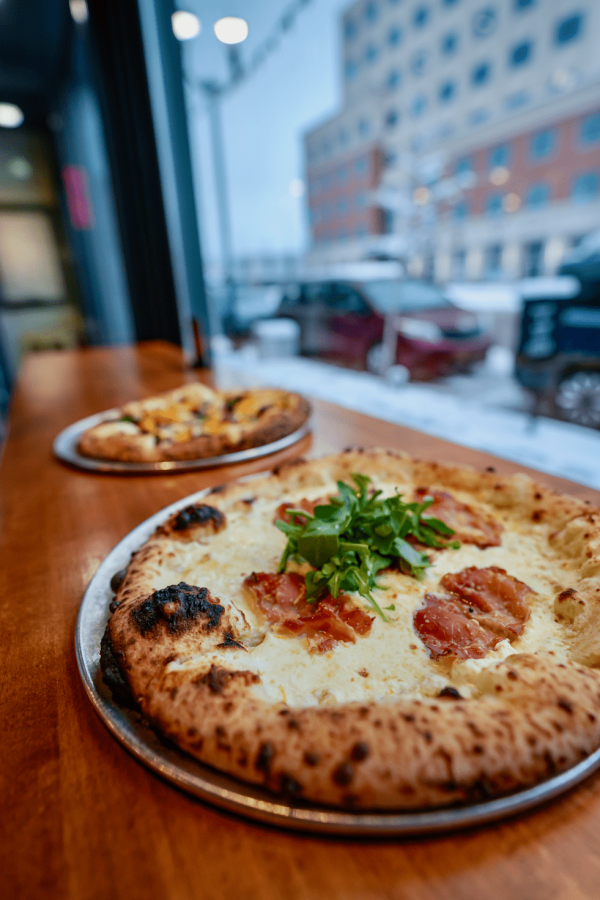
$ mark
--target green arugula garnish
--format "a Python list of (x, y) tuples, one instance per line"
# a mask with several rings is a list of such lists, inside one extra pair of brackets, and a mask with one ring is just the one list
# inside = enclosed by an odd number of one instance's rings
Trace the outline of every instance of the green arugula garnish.
[(405, 539), (410, 535), (425, 546), (458, 549), (460, 542), (445, 540), (454, 534), (453, 530), (436, 518), (423, 515), (435, 500), (426, 497), (422, 503), (404, 503), (400, 494), (383, 499), (379, 490), (369, 495), (370, 478), (361, 474), (352, 474), (355, 488), (341, 481), (337, 482), (339, 494), (331, 498), (328, 504), (316, 506), (313, 515), (301, 509), (289, 508), (290, 523), (278, 519), (275, 524), (289, 538), (279, 564), (279, 573), (285, 571), (288, 561), (306, 562), (313, 567), (305, 576), (307, 602), (314, 603), (328, 592), (335, 598), (342, 591), (358, 592), (384, 621), (388, 619), (372, 595), (373, 588), (378, 588), (377, 573), (395, 563), (405, 572), (419, 579), (430, 564), (428, 557)]

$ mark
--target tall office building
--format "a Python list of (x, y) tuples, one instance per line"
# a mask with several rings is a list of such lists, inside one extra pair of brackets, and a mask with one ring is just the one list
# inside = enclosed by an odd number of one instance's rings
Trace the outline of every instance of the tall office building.
[(344, 95), (340, 112), (305, 135), (306, 174), (312, 244), (308, 260), (321, 263), (387, 256), (403, 258), (413, 274), (434, 277), (438, 280), (513, 277), (554, 272), (568, 248), (600, 225), (600, 4), (596, 0), (360, 0), (348, 7), (341, 20)]

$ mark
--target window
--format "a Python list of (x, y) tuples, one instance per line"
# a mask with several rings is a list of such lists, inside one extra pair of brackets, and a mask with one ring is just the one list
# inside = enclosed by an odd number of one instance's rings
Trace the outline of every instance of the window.
[(454, 174), (459, 175), (467, 173), (472, 171), (471, 158), (466, 156), (459, 159), (456, 163), (454, 169)]
[(485, 204), (485, 212), (489, 215), (495, 216), (501, 214), (503, 209), (502, 204), (503, 196), (499, 193), (489, 194), (486, 199)]
[(535, 5), (536, 0), (513, 0), (513, 9), (518, 12), (531, 8)]
[(354, 79), (358, 73), (358, 67), (357, 63), (353, 60), (347, 60), (345, 64), (345, 76), (346, 80), (350, 81)]
[(483, 123), (488, 120), (491, 114), (489, 108), (479, 108), (470, 112), (467, 119), (470, 126), (477, 126)]
[(413, 17), (413, 24), (415, 28), (419, 29), (424, 28), (428, 21), (430, 16), (430, 12), (429, 8), (425, 6), (422, 6), (417, 8), (414, 12)]
[(369, 121), (365, 118), (361, 118), (358, 123), (358, 132), (361, 137), (365, 137), (369, 134), (370, 130), (370, 125)]
[(580, 140), (582, 145), (588, 145), (596, 143), (600, 141), (600, 112), (591, 115), (585, 118), (581, 125)]
[(575, 14), (564, 19), (557, 24), (555, 32), (555, 44), (565, 44), (577, 38), (582, 30), (583, 18), (581, 14)]
[(373, 23), (377, 20), (379, 11), (377, 4), (374, 0), (369, 0), (364, 9), (364, 17), (369, 23)]
[(489, 152), (488, 161), (489, 168), (492, 169), (498, 167), (507, 167), (510, 160), (510, 150), (508, 145), (502, 144), (494, 148)]
[(355, 21), (351, 19), (347, 19), (344, 25), (344, 34), (347, 41), (351, 41), (356, 37), (358, 30)]
[(359, 158), (355, 164), (356, 170), (358, 174), (362, 174), (366, 173), (368, 167), (367, 164), (367, 160), (364, 158)]
[(445, 103), (449, 102), (454, 98), (456, 91), (456, 84), (453, 80), (449, 80), (442, 84), (439, 90), (439, 98), (440, 102)]
[(581, 203), (589, 202), (597, 196), (600, 184), (600, 176), (598, 172), (593, 171), (579, 174), (574, 178), (571, 197), (574, 202)]
[(347, 145), (349, 140), (349, 135), (347, 130), (344, 128), (340, 130), (338, 137), (339, 144), (343, 147)]
[(542, 274), (543, 266), (544, 243), (540, 241), (536, 241), (525, 245), (524, 277), (536, 277)]
[(478, 64), (472, 69), (471, 78), (473, 85), (480, 86), (486, 83), (489, 79), (491, 75), (491, 65), (487, 62), (483, 62)]
[(513, 110), (525, 105), (530, 101), (531, 97), (530, 92), (523, 90), (508, 96), (505, 101), (505, 106), (507, 110)]
[(452, 255), (452, 279), (462, 279), (465, 277), (466, 263), (466, 251), (463, 249), (455, 251)]
[(347, 201), (343, 198), (338, 201), (337, 208), (338, 212), (344, 214), (347, 210)]
[(413, 56), (411, 60), (410, 66), (412, 73), (416, 76), (422, 76), (426, 70), (428, 61), (428, 53), (424, 50), (418, 50)]
[(401, 81), (401, 72), (397, 69), (393, 69), (389, 71), (386, 80), (386, 86), (388, 90), (394, 90), (400, 85)]
[(509, 62), (512, 67), (518, 67), (526, 63), (531, 58), (533, 46), (531, 41), (524, 41), (514, 46), (509, 53)]
[(489, 277), (496, 277), (501, 274), (502, 245), (498, 244), (494, 244), (487, 247), (485, 251), (485, 274)]
[(376, 46), (370, 43), (365, 50), (365, 61), (369, 64), (373, 64), (377, 59), (378, 55), (378, 51)]
[(348, 174), (346, 166), (341, 166), (338, 170), (338, 182), (343, 182), (347, 180)]
[(441, 53), (446, 56), (452, 56), (458, 48), (458, 35), (454, 32), (449, 32), (442, 37), (440, 45)]
[(397, 111), (392, 109), (386, 113), (385, 118), (385, 125), (387, 129), (392, 129), (398, 124), (399, 118)]
[(546, 183), (538, 183), (531, 186), (528, 190), (526, 196), (525, 205), (531, 209), (538, 209), (542, 208), (548, 204), (550, 197), (550, 186)]
[(399, 46), (402, 41), (403, 35), (402, 29), (397, 26), (393, 26), (389, 29), (387, 39), (388, 43), (391, 47), (395, 47)]
[(366, 196), (365, 192), (359, 192), (356, 196), (356, 206), (360, 209), (366, 207)]
[(453, 214), (453, 218), (458, 221), (463, 220), (468, 217), (470, 210), (468, 202), (465, 200), (461, 200), (454, 205)]
[(420, 117), (425, 111), (427, 107), (427, 98), (422, 94), (418, 94), (413, 97), (410, 106), (412, 114), (415, 118)]
[(488, 37), (495, 31), (497, 23), (497, 15), (494, 7), (487, 7), (476, 12), (473, 16), (471, 22), (472, 32), (475, 37), (480, 38)]
[(530, 147), (530, 156), (535, 161), (540, 161), (545, 159), (553, 153), (556, 141), (556, 135), (554, 130), (548, 129), (539, 132), (531, 138)]

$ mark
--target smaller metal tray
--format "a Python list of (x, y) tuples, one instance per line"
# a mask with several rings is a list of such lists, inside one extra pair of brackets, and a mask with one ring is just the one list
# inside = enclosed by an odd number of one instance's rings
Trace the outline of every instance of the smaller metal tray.
[(420, 811), (380, 811), (353, 813), (311, 803), (291, 803), (256, 786), (245, 783), (200, 763), (159, 737), (138, 714), (117, 704), (103, 681), (100, 665), (100, 644), (109, 616), (109, 605), (114, 595), (109, 586), (112, 576), (127, 565), (133, 552), (139, 548), (162, 522), (176, 511), (207, 496), (208, 490), (203, 490), (171, 505), (139, 525), (114, 548), (101, 565), (86, 590), (79, 612), (76, 629), (76, 649), (78, 665), (85, 689), (96, 711), (114, 736), (140, 761), (161, 776), (194, 795), (237, 814), (288, 829), (341, 835), (410, 836), (447, 832), (492, 823), (515, 814), (528, 811), (564, 793), (600, 767), (600, 749), (569, 770), (534, 787), (496, 799), (464, 806)]
[(80, 455), (77, 449), (80, 436), (88, 429), (104, 422), (115, 420), (120, 417), (120, 409), (111, 409), (77, 421), (60, 432), (53, 443), (53, 452), (61, 460), (82, 469), (97, 472), (132, 474), (158, 474), (168, 472), (180, 472), (242, 463), (273, 454), (290, 446), (302, 439), (310, 431), (310, 418), (296, 431), (278, 440), (261, 446), (212, 457), (186, 460), (151, 462), (123, 462), (95, 459)]

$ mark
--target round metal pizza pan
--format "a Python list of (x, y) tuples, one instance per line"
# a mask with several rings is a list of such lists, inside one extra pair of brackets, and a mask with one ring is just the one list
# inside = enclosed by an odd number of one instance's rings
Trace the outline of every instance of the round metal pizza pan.
[(485, 825), (530, 810), (557, 797), (582, 781), (600, 767), (600, 749), (572, 768), (534, 787), (502, 797), (469, 805), (422, 811), (397, 811), (349, 812), (309, 803), (290, 803), (256, 786), (247, 784), (198, 762), (158, 736), (139, 714), (117, 705), (102, 678), (99, 655), (101, 639), (109, 616), (109, 604), (114, 595), (109, 586), (112, 576), (127, 565), (131, 555), (169, 515), (207, 495), (205, 490), (172, 504), (138, 526), (113, 549), (101, 565), (86, 590), (79, 612), (76, 629), (76, 649), (78, 665), (85, 689), (96, 711), (110, 731), (135, 757), (159, 775), (195, 796), (234, 813), (280, 827), (296, 830), (348, 836), (414, 836), (448, 832)]
[(153, 462), (124, 462), (94, 459), (79, 454), (77, 448), (80, 437), (87, 429), (118, 418), (121, 413), (116, 409), (111, 409), (77, 421), (60, 432), (53, 442), (53, 453), (61, 460), (82, 469), (96, 472), (130, 474), (155, 474), (179, 472), (222, 466), (245, 462), (273, 454), (290, 446), (302, 439), (310, 429), (310, 420), (306, 421), (300, 428), (282, 438), (261, 446), (212, 457), (186, 460)]

